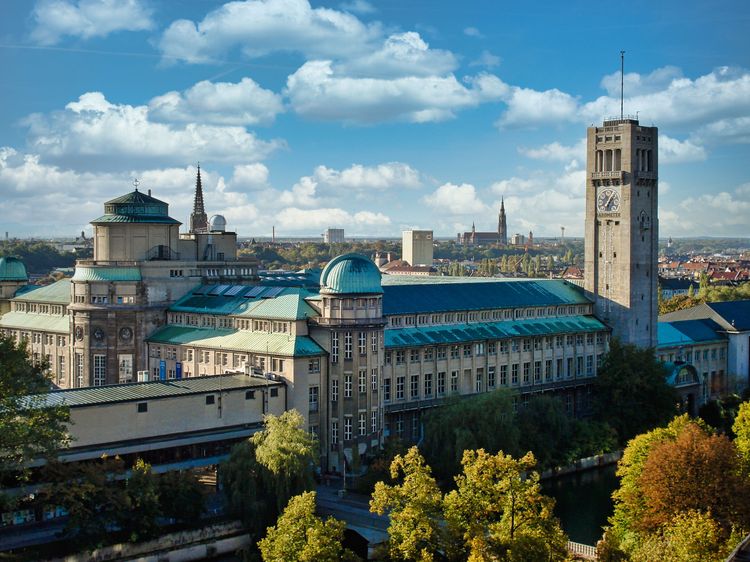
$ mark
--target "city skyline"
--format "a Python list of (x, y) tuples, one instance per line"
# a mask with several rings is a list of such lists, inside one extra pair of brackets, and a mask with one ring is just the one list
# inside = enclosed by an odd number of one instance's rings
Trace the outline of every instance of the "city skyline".
[(477, 1), (463, 4), (460, 10), (446, 2), (308, 2), (301, 0), (172, 3), (141, 0), (126, 1), (58, 0), (8, 3), (0, 27), (0, 57), (4, 71), (0, 117), (0, 188), (3, 228), (13, 236), (60, 236), (88, 229), (104, 201), (132, 190), (133, 179), (170, 204), (171, 215), (187, 225), (199, 160), (207, 212), (227, 215), (228, 226), (244, 237), (288, 236), (315, 236), (328, 227), (344, 228), (348, 236), (398, 237), (401, 230), (427, 228), (443, 239), (471, 229), (493, 230), (501, 198), (505, 199), (509, 233), (530, 231), (542, 237), (583, 235), (586, 127), (620, 112), (619, 50), (626, 50), (624, 111), (660, 128), (660, 236), (745, 236), (750, 199), (750, 178), (743, 164), (750, 136), (750, 53), (743, 36), (750, 14), (744, 3), (724, 2), (707, 9), (699, 2), (630, 5), (628, 13), (612, 16), (611, 7), (587, 2), (506, 8)]

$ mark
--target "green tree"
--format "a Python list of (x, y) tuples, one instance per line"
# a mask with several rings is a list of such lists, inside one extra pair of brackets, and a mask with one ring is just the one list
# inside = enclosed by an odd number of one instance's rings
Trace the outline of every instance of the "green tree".
[(279, 416), (267, 415), (264, 419), (264, 429), (250, 437), (255, 447), (255, 455), (258, 461), (268, 472), (271, 476), (269, 484), (274, 493), (278, 514), (292, 496), (311, 489), (314, 485), (313, 472), (318, 456), (318, 441), (304, 429), (304, 419), (300, 413), (295, 410), (288, 410)]
[(54, 455), (57, 450), (67, 445), (68, 439), (66, 424), (69, 420), (68, 407), (52, 402), (48, 396), (51, 384), (45, 372), (46, 365), (35, 366), (28, 358), (25, 340), (18, 343), (13, 338), (0, 335), (0, 478), (7, 482), (12, 482), (15, 475), (27, 476), (26, 464), (35, 458)]
[(687, 294), (688, 298), (693, 299), (695, 296), (695, 292), (694, 285), (691, 283), (688, 288), (688, 290)]
[(735, 435), (735, 445), (743, 461), (746, 471), (750, 472), (750, 401), (741, 404), (732, 428)]
[(456, 397), (448, 399), (442, 407), (431, 410), (424, 417), (425, 436), (423, 446), (424, 453), (435, 473), (443, 481), (448, 481), (460, 471), (460, 464), (464, 450), (481, 448), (493, 454), (501, 450), (514, 454), (519, 452), (519, 430), (514, 421), (514, 417), (511, 392), (505, 388), (491, 392), (463, 398)]
[(377, 483), (370, 502), (370, 511), (381, 515), (388, 511), (390, 517), (388, 549), (390, 557), (395, 560), (404, 560), (426, 562), (434, 560), (436, 553), (441, 550), (442, 495), (431, 473), (431, 469), (426, 463), (416, 447), (411, 447), (405, 456), (397, 455), (390, 468), (392, 478), (399, 483), (390, 486), (381, 481)]
[(655, 357), (653, 348), (642, 349), (632, 345), (623, 344), (616, 339), (611, 339), (609, 352), (605, 356), (594, 383), (594, 412), (598, 419), (607, 423), (616, 430), (621, 443), (625, 442), (640, 433), (667, 422), (675, 414), (677, 399), (674, 389), (666, 382), (666, 369)]
[(540, 395), (534, 397), (525, 405), (521, 408), (516, 416), (516, 422), (520, 436), (520, 450), (532, 451), (538, 462), (540, 468), (544, 469), (564, 464), (568, 459), (569, 444), (571, 440), (573, 424), (566, 412), (564, 406), (559, 398), (551, 396)]
[(566, 537), (553, 514), (554, 501), (541, 493), (538, 473), (533, 470), (536, 463), (532, 452), (517, 460), (501, 452), (492, 456), (481, 449), (477, 451), (465, 451), (462, 459), (463, 473), (456, 477), (457, 488), (445, 496), (445, 514), (448, 527), (452, 534), (460, 537), (465, 546), (465, 554), (470, 561), (501, 560), (505, 561), (540, 560), (554, 561), (567, 559)]
[[(157, 519), (160, 515), (160, 510), (157, 478), (151, 471), (151, 465), (141, 459), (137, 459), (125, 484), (125, 492), (128, 497), (129, 508), (118, 514), (118, 522), (121, 529), (128, 533), (131, 543), (152, 538), (158, 534), (158, 528)], [(106, 483), (105, 486), (116, 486), (116, 483)]]
[(268, 528), (266, 537), (258, 543), (264, 562), (333, 562), (358, 560), (354, 553), (342, 546), (345, 523), (330, 517), (324, 521), (315, 515), (315, 492), (305, 492), (299, 495), (292, 497), (275, 525)]
[(192, 471), (171, 471), (161, 475), (158, 480), (159, 508), (161, 516), (172, 519), (181, 524), (194, 524), (199, 520), (205, 506), (205, 497), (203, 487)]

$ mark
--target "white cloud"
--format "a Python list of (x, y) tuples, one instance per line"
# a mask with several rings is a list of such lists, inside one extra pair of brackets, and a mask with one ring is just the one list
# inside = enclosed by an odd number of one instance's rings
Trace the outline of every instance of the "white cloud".
[(506, 95), (504, 100), (507, 105), (507, 110), (495, 124), (500, 127), (536, 127), (553, 123), (576, 120), (576, 114), (578, 103), (576, 98), (555, 88), (544, 91), (515, 87), (510, 88), (510, 95)]
[[(682, 78), (683, 75), (681, 69), (673, 66), (667, 66), (656, 69), (649, 74), (627, 73), (623, 76), (623, 87), (624, 95), (628, 97), (661, 91), (668, 87), (673, 80)], [(601, 87), (606, 90), (609, 96), (619, 99), (620, 95), (621, 79), (620, 72), (618, 71), (608, 75), (604, 76), (601, 81)]]
[(398, 187), (417, 188), (422, 185), (419, 172), (407, 164), (396, 162), (390, 162), (371, 167), (355, 164), (348, 168), (341, 170), (332, 169), (325, 166), (318, 166), (314, 172), (314, 180), (332, 187), (356, 190), (383, 190)]
[(59, 42), (64, 35), (88, 39), (95, 37), (104, 37), (116, 31), (137, 31), (148, 30), (152, 28), (151, 10), (139, 0), (57, 0), (40, 0), (33, 9), (34, 27), (31, 33), (32, 40), (43, 45), (53, 45)]
[(488, 207), (478, 198), (476, 190), (473, 185), (465, 183), (459, 185), (447, 183), (440, 186), (431, 194), (424, 197), (423, 201), (429, 206), (445, 215), (468, 215), (473, 214), (480, 215), (489, 212)]
[(501, 62), (501, 58), (497, 56), (486, 50), (484, 50), (477, 59), (471, 62), (469, 66), (479, 66), (489, 68), (493, 68), (499, 66)]
[(375, 7), (369, 2), (365, 0), (352, 0), (347, 2), (340, 4), (340, 8), (345, 11), (358, 14), (365, 15), (373, 13), (377, 11)]
[(328, 57), (358, 54), (364, 54), (371, 51), (372, 42), (378, 40), (382, 33), (379, 24), (365, 24), (352, 14), (327, 8), (312, 8), (307, 0), (247, 0), (227, 3), (209, 13), (198, 23), (184, 19), (173, 22), (165, 31), (158, 45), (165, 56), (179, 58), (189, 62), (205, 62), (216, 58), (235, 48), (240, 48), (247, 57), (258, 57), (276, 51), (299, 52), (308, 57)]
[[(373, 227), (386, 226), (391, 223), (390, 218), (382, 213), (376, 213), (368, 211), (350, 212), (340, 208), (321, 208), (312, 210), (289, 207), (279, 212), (276, 218), (279, 226), (287, 231), (311, 233), (315, 229), (321, 229), (331, 226), (348, 229), (354, 229), (354, 233), (371, 232)], [(358, 231), (356, 229), (365, 229)]]
[(310, 208), (319, 206), (319, 201), (316, 196), (317, 187), (317, 183), (312, 177), (304, 176), (289, 190), (282, 192), (279, 197), (279, 201), (285, 205), (297, 205)]
[(470, 37), (481, 38), (485, 36), (475, 27), (466, 27), (463, 31), (465, 35)]
[(255, 190), (263, 188), (268, 186), (269, 170), (263, 163), (254, 163), (252, 164), (238, 165), (234, 167), (233, 175), (230, 182), (233, 188), (237, 188)]
[(659, 159), (659, 164), (668, 164), (695, 161), (702, 161), (706, 159), (706, 153), (703, 147), (693, 143), (691, 140), (680, 141), (664, 134), (660, 134), (658, 139)]
[(745, 144), (750, 143), (750, 116), (721, 119), (703, 126), (693, 133), (692, 137), (698, 142), (739, 143)]
[(519, 147), (518, 151), (525, 156), (534, 159), (549, 161), (568, 162), (575, 160), (579, 162), (585, 161), (586, 155), (586, 138), (583, 138), (573, 145), (563, 145), (556, 141), (536, 148)]
[(663, 201), (660, 210), (660, 232), (665, 236), (694, 236), (696, 232), (704, 232), (708, 225), (712, 236), (747, 236), (747, 218), (750, 211), (750, 183), (745, 183), (731, 190), (724, 190), (717, 193), (706, 193), (700, 196), (682, 197), (671, 207)]
[(148, 107), (109, 103), (101, 92), (89, 92), (81, 95), (78, 101), (69, 103), (64, 110), (47, 115), (35, 114), (26, 119), (29, 129), (29, 141), (34, 151), (53, 159), (64, 159), (69, 162), (84, 161), (87, 168), (101, 166), (135, 166), (193, 162), (200, 160), (240, 163), (261, 160), (284, 144), (280, 141), (262, 141), (242, 127), (202, 125), (193, 123), (178, 126), (150, 121)]
[(454, 117), (456, 110), (477, 105), (481, 102), (499, 98), (499, 91), (504, 85), (495, 76), (481, 75), (470, 80), (468, 88), (460, 83), (454, 76), (404, 77), (389, 80), (372, 78), (352, 78), (335, 74), (331, 61), (313, 61), (306, 63), (288, 78), (286, 91), (293, 109), (299, 114), (309, 118), (323, 120), (341, 120), (346, 122), (363, 123), (402, 120), (414, 122), (440, 121)]
[(226, 125), (267, 125), (274, 121), (275, 116), (283, 111), (283, 104), (281, 96), (260, 86), (247, 76), (237, 83), (231, 83), (203, 81), (197, 83), (183, 92), (171, 91), (152, 99), (148, 104), (150, 116), (157, 120), (206, 123)]

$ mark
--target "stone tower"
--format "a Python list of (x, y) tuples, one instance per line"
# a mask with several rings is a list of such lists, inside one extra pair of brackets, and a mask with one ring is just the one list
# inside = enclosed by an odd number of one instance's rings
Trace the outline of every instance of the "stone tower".
[(614, 336), (625, 342), (644, 347), (655, 346), (657, 337), (658, 177), (658, 131), (656, 127), (642, 127), (636, 118), (606, 119), (601, 127), (590, 127), (587, 131), (586, 214), (585, 225), (585, 289), (594, 298), (596, 314), (612, 327)]
[(203, 198), (201, 177), (200, 172), (200, 168), (198, 165), (194, 201), (194, 207), (190, 217), (190, 233), (200, 233), (208, 231), (208, 219), (205, 211)]
[(505, 210), (504, 205), (504, 199), (501, 198), (501, 206), (498, 219), (498, 228), (499, 240), (502, 245), (507, 245), (507, 222)]

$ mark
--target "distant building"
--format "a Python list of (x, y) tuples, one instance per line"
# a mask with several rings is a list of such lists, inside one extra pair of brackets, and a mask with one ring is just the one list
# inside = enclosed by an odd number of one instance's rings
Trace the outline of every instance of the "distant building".
[(402, 232), (402, 259), (412, 266), (431, 266), (433, 261), (433, 231), (429, 230), (411, 230)]
[(692, 280), (688, 279), (666, 278), (659, 276), (658, 283), (663, 299), (669, 299), (676, 296), (689, 294), (690, 286), (696, 293), (699, 289), (699, 284)]
[(327, 244), (331, 244), (344, 243), (345, 239), (344, 233), (344, 229), (332, 228), (328, 228), (323, 234), (323, 241)]
[(474, 223), (472, 223), (472, 230), (469, 232), (459, 233), (457, 237), (457, 242), (462, 245), (469, 246), (477, 245), (494, 244), (507, 245), (507, 222), (504, 204), (504, 200), (501, 199), (501, 206), (498, 217), (498, 228), (497, 232), (477, 232)]
[(522, 234), (516, 233), (511, 238), (510, 244), (516, 246), (520, 246), (524, 245), (526, 241), (526, 237)]

